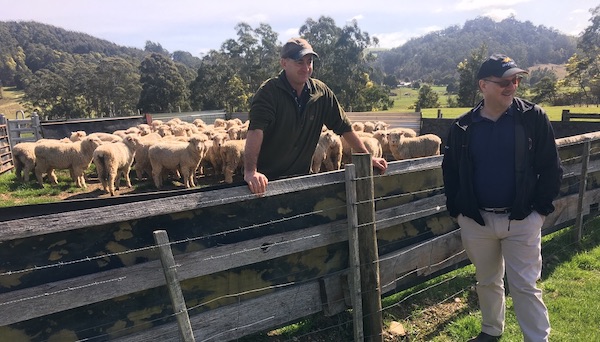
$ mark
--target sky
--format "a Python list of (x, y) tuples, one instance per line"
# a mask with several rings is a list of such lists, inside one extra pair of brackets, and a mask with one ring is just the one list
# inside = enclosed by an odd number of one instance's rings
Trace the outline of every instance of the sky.
[(359, 29), (379, 39), (379, 47), (386, 48), (398, 47), (410, 39), (415, 38), (456, 25), (463, 26), (466, 21), (482, 16), (486, 16), (498, 21), (511, 16), (520, 21), (530, 21), (534, 26), (542, 25), (570, 35), (579, 36), (590, 24), (591, 10), (600, 4), (597, 0), (437, 0), (408, 1), (396, 0), (306, 0), (296, 1), (250, 0), (169, 0), (53, 0), (0, 0), (0, 21), (35, 21), (73, 31), (80, 32), (124, 46), (143, 49), (147, 40), (157, 43), (170, 52), (182, 50), (199, 57), (213, 49), (218, 50), (227, 39), (237, 39), (235, 27), (239, 22), (244, 22), (257, 29), (261, 23), (269, 24), (282, 43), (292, 37), (298, 36), (298, 29), (310, 18), (316, 21), (322, 16), (331, 17), (340, 28), (356, 19)]

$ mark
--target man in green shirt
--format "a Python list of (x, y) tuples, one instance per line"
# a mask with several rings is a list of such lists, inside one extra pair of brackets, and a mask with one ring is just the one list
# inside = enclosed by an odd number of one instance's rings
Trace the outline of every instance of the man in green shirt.
[[(309, 173), (311, 162), (323, 125), (342, 136), (356, 153), (367, 153), (365, 146), (352, 129), (350, 120), (346, 116), (335, 95), (325, 83), (311, 77), (313, 70), (313, 58), (318, 56), (307, 41), (301, 38), (292, 38), (282, 47), (280, 63), (283, 69), (278, 76), (265, 81), (258, 90), (253, 99), (249, 115), (250, 121), (245, 148), (244, 179), (253, 193), (260, 194), (266, 191), (268, 180), (286, 176), (304, 175)], [(384, 172), (388, 166), (384, 158), (373, 158), (373, 166)]]

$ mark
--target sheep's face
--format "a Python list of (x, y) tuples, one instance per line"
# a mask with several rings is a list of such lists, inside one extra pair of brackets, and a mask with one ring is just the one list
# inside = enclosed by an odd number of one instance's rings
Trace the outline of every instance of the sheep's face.
[(388, 136), (388, 140), (390, 145), (398, 145), (402, 142), (401, 141), (403, 134), (394, 132), (395, 133), (390, 133)]

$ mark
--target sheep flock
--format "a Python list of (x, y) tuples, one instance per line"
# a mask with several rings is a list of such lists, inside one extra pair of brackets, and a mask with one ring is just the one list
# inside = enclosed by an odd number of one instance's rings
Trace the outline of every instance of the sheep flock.
[[(86, 188), (86, 170), (90, 178), (90, 166), (94, 164), (98, 180), (105, 193), (115, 196), (122, 183), (131, 188), (131, 174), (135, 173), (135, 182), (148, 182), (160, 190), (168, 180), (177, 180), (186, 188), (196, 187), (201, 176), (216, 182), (233, 183), (236, 174), (240, 181), (243, 176), (243, 164), (245, 141), (249, 121), (243, 122), (239, 119), (217, 119), (210, 125), (199, 119), (189, 122), (174, 118), (167, 121), (154, 120), (149, 124), (143, 124), (109, 133), (77, 131), (62, 139), (41, 139), (36, 142), (23, 142), (15, 145), (12, 151), (17, 182), (29, 182), (31, 172), (40, 186), (44, 186), (44, 179), (51, 183), (58, 184), (55, 170), (68, 170), (73, 183), (80, 188)], [(441, 139), (431, 133), (418, 137), (414, 130), (407, 128), (391, 128), (384, 121), (371, 122), (355, 122), (352, 127), (364, 144), (371, 155), (384, 158), (389, 161), (439, 155)], [(311, 173), (340, 170), (349, 162), (353, 151), (343, 138), (324, 127), (314, 153), (311, 168)]]

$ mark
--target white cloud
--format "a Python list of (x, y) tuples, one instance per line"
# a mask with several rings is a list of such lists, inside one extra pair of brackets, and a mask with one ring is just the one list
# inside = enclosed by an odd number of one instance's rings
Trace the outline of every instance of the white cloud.
[(490, 17), (492, 19), (497, 22), (507, 18), (511, 16), (516, 16), (516, 11), (513, 9), (493, 9), (484, 13), (484, 16)]
[(505, 0), (501, 3), (497, 1), (491, 0), (461, 0), (456, 4), (455, 8), (459, 11), (469, 11), (480, 10), (490, 8), (504, 8), (531, 1), (532, 0)]

